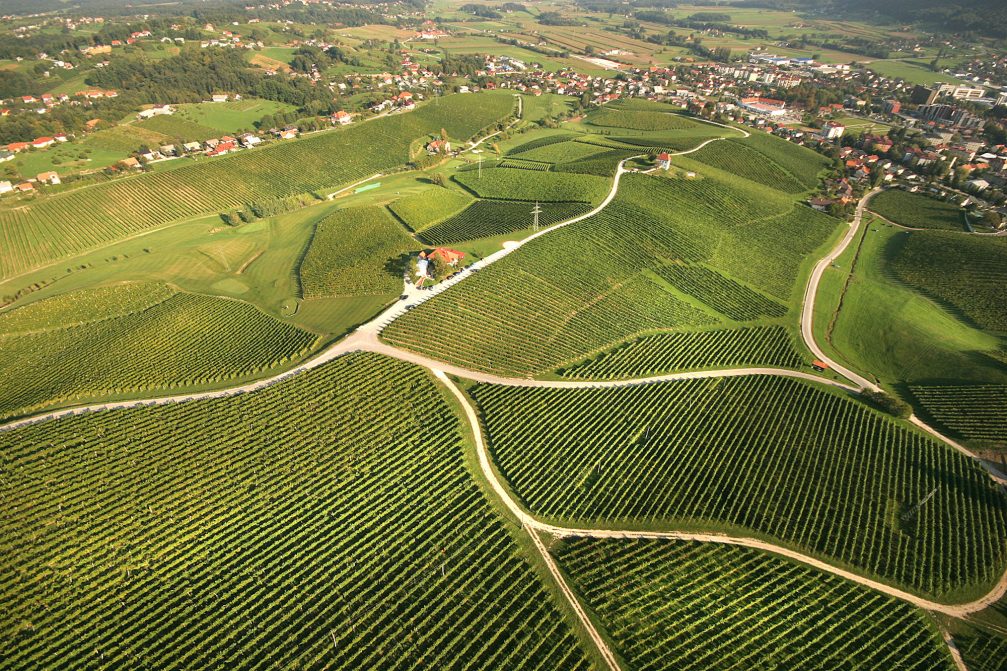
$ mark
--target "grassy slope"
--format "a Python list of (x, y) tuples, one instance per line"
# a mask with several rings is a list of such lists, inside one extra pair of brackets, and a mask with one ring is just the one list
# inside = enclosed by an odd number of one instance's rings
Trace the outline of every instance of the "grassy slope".
[(912, 228), (926, 228), (963, 231), (962, 209), (956, 205), (931, 198), (925, 195), (895, 189), (891, 189), (874, 196), (869, 204), (871, 210), (897, 224)]

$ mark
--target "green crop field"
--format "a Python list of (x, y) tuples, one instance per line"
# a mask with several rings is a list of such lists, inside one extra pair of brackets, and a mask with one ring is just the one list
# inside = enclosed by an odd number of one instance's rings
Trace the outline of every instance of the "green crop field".
[(794, 669), (828, 671), (839, 669), (871, 671), (884, 669), (952, 671), (955, 667), (934, 624), (923, 613), (906, 604), (832, 576), (748, 548), (679, 541), (647, 540), (604, 540), (580, 538), (563, 541), (552, 551), (633, 669), (674, 669), (678, 671), (705, 671), (709, 669)]
[(734, 139), (724, 142), (713, 142), (689, 157), (739, 176), (787, 193), (800, 193), (806, 190), (806, 186), (774, 161), (766, 159), (765, 155), (749, 147), (739, 140)]
[(402, 287), (402, 275), (405, 268), (403, 257), (419, 247), (383, 208), (378, 207), (343, 208), (319, 222), (300, 269), (301, 284), (304, 297), (376, 295), (397, 293)]
[(293, 111), (295, 107), (280, 102), (255, 98), (246, 98), (239, 101), (231, 101), (219, 103), (210, 102), (179, 105), (175, 116), (197, 125), (214, 129), (217, 134), (234, 133), (243, 129), (252, 130), (254, 123), (263, 117), (281, 112)]
[(891, 269), (897, 279), (931, 297), (981, 328), (999, 332), (1007, 332), (1007, 293), (1003, 289), (1007, 281), (1007, 239), (971, 236), (937, 231), (922, 233), (909, 233), (893, 238), (889, 249)]
[(910, 386), (911, 395), (919, 402), (928, 418), (938, 426), (955, 436), (1001, 449), (1007, 448), (1007, 385), (939, 386), (921, 386)]
[(7, 252), (0, 257), (0, 277), (8, 277), (73, 254), (174, 221), (236, 207), (248, 202), (297, 194), (351, 182), (408, 161), (411, 141), (444, 128), (454, 137), (466, 138), (505, 116), (513, 109), (513, 97), (509, 94), (446, 97), (438, 105), (426, 105), (412, 113), (395, 115), (342, 129), (211, 160), (204, 160), (169, 171), (150, 173), (72, 191), (42, 199), (18, 209), (0, 210), (0, 243)]
[(451, 189), (436, 188), (427, 190), (401, 198), (389, 205), (389, 209), (412, 230), (417, 232), (422, 231), (459, 213), (474, 202), (473, 198), (465, 193)]
[(527, 201), (560, 202), (599, 202), (609, 190), (611, 180), (589, 175), (563, 174), (530, 170), (499, 168), (485, 168), (481, 171), (471, 170), (457, 173), (453, 179), (480, 198)]
[(778, 302), (790, 305), (802, 264), (830, 235), (837, 221), (803, 206), (795, 208), (788, 196), (767, 191), (765, 187), (732, 177), (677, 180), (631, 174), (623, 176), (618, 196), (598, 215), (540, 238), (393, 322), (383, 333), (391, 343), (473, 369), (512, 374), (538, 374), (571, 364), (642, 332), (708, 325), (723, 321), (713, 306), (705, 306), (688, 292), (700, 293), (692, 284), (672, 284), (658, 276), (669, 261), (704, 262), (709, 266), (703, 277), (715, 279), (739, 293), (729, 297), (707, 292), (725, 311), (750, 300), (770, 314), (780, 314)]
[(960, 231), (964, 230), (962, 209), (955, 204), (942, 201), (924, 195), (891, 188), (876, 195), (870, 201), (870, 209), (894, 223), (913, 228), (939, 229)]
[(702, 379), (603, 389), (565, 389), (478, 385), (471, 390), (483, 416), (488, 442), (504, 477), (532, 513), (574, 524), (717, 529), (760, 534), (919, 591), (940, 597), (980, 593), (996, 582), (1007, 566), (1007, 497), (972, 460), (839, 393), (789, 378), (754, 376), (740, 378)]
[(660, 333), (646, 336), (630, 341), (587, 361), (567, 367), (560, 372), (564, 377), (587, 379), (624, 379), (659, 375), (683, 370), (748, 366), (776, 366), (786, 368), (800, 368), (803, 362), (795, 350), (792, 338), (783, 327), (773, 326), (672, 333)]
[(109, 412), (36, 425), (0, 434), (3, 457), (0, 493), (6, 502), (0, 520), (7, 557), (0, 593), (4, 608), (0, 645), (7, 668), (36, 668), (59, 660), (60, 669), (122, 668), (483, 668), (585, 671), (592, 666), (512, 535), (514, 528), (491, 508), (465, 466), (462, 428), (431, 378), (419, 368), (369, 354), (353, 354), (256, 393), (231, 398)]
[[(458, 214), (442, 222), (423, 231), (420, 236), (422, 240), (433, 245), (441, 245), (514, 232), (530, 228), (533, 222), (532, 207), (529, 203), (508, 201), (478, 200)], [(591, 205), (584, 203), (547, 203), (540, 203), (539, 223), (541, 227), (546, 227), (586, 213), (591, 210)]]
[(554, 171), (603, 176), (604, 177), (613, 177), (617, 170), (619, 163), (624, 160), (640, 154), (640, 150), (626, 149), (609, 149), (585, 158), (554, 166)]
[(0, 314), (0, 343), (5, 355), (0, 361), (0, 418), (56, 405), (140, 392), (152, 393), (212, 385), (265, 372), (304, 356), (320, 343), (318, 336), (281, 322), (240, 301), (176, 292), (162, 286), (123, 285), (73, 292)]

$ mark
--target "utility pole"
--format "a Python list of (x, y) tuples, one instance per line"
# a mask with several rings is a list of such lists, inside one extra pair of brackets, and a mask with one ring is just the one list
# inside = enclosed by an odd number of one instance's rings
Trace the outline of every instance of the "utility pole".
[(537, 200), (535, 206), (531, 213), (533, 214), (533, 231), (538, 233), (539, 229), (539, 216), (542, 211)]

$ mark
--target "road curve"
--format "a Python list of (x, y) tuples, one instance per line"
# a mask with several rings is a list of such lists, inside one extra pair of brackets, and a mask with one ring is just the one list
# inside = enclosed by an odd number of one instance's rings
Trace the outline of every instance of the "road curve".
[(492, 467), (478, 415), (467, 397), (441, 370), (434, 370), (434, 375), (448, 388), (461, 404), (472, 428), (480, 469), (493, 490), (513, 516), (520, 520), (523, 526), (559, 537), (575, 537), (641, 539), (673, 539), (743, 546), (779, 555), (870, 588), (929, 611), (960, 617), (983, 610), (1003, 597), (1007, 591), (1007, 571), (1003, 574), (992, 590), (980, 598), (967, 603), (949, 605), (933, 601), (833, 565), (809, 555), (759, 539), (725, 534), (676, 531), (659, 532), (614, 530), (565, 527), (540, 521), (523, 509), (511, 496), (510, 492), (501, 482)]

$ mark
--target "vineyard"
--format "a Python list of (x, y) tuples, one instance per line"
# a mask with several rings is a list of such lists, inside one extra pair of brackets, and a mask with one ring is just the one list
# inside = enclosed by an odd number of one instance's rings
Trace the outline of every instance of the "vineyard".
[(959, 206), (923, 195), (896, 189), (890, 189), (873, 196), (870, 201), (870, 209), (888, 220), (906, 227), (963, 231), (963, 213)]
[(956, 635), (955, 640), (963, 659), (969, 671), (1004, 671), (1004, 665), (1007, 658), (1007, 640), (1001, 631), (999, 635), (977, 628), (967, 635), (963, 636)]
[(318, 223), (309, 248), (300, 267), (301, 286), (305, 298), (393, 294), (397, 294), (402, 286), (402, 277), (406, 267), (405, 256), (419, 247), (381, 207), (358, 207), (338, 210)]
[(791, 337), (783, 327), (775, 326), (672, 333), (660, 333), (639, 338), (623, 344), (594, 358), (566, 368), (559, 373), (564, 377), (586, 379), (627, 379), (653, 376), (685, 370), (709, 368), (725, 368), (745, 366), (775, 366), (785, 368), (800, 368), (803, 362), (795, 350)]
[(245, 151), (214, 160), (202, 159), (178, 169), (135, 176), (42, 198), (19, 209), (0, 210), (0, 244), (6, 252), (0, 256), (0, 277), (8, 277), (81, 251), (177, 220), (238, 207), (248, 202), (283, 197), (352, 182), (408, 161), (411, 141), (445, 127), (452, 137), (466, 138), (510, 113), (514, 102), (510, 94), (481, 94), (477, 96), (451, 96), (407, 114), (399, 114), (302, 139)]
[(873, 671), (881, 669), (951, 671), (955, 668), (936, 628), (923, 613), (902, 602), (826, 574), (748, 548), (680, 541), (571, 539), (552, 550), (633, 669), (642, 670), (706, 671), (710, 669), (793, 669), (827, 671), (839, 669)]
[(982, 328), (1007, 333), (1007, 293), (1002, 289), (1007, 283), (1007, 238), (967, 236), (948, 232), (928, 232), (924, 233), (908, 233), (895, 237), (887, 251), (892, 272), (896, 279), (932, 298), (959, 315)]
[[(125, 393), (150, 392), (207, 385), (258, 374), (303, 357), (320, 343), (316, 335), (278, 321), (243, 302), (170, 291), (165, 288), (126, 284), (104, 289), (83, 290), (28, 306), (0, 316), (0, 346), (5, 356), (0, 359), (0, 417), (8, 417), (54, 405)], [(115, 313), (82, 322), (82, 305), (114, 307)]]
[(606, 150), (595, 145), (573, 141), (549, 143), (543, 146), (523, 151), (514, 155), (524, 160), (541, 161), (549, 163), (565, 163), (582, 159), (595, 155)]
[(420, 232), (442, 221), (458, 214), (474, 202), (473, 198), (464, 193), (451, 189), (436, 188), (427, 190), (398, 199), (389, 205), (390, 210), (413, 231)]
[(657, 274), (677, 288), (699, 300), (730, 319), (737, 321), (749, 321), (767, 317), (782, 317), (787, 311), (786, 307), (713, 270), (701, 265), (677, 263), (659, 266), (656, 270)]
[[(458, 214), (442, 222), (423, 231), (420, 236), (424, 242), (434, 245), (444, 245), (468, 240), (514, 232), (529, 228), (532, 224), (531, 205), (525, 202), (478, 200)], [(592, 206), (582, 203), (542, 203), (539, 218), (540, 226), (546, 227), (588, 212)]]
[(773, 161), (768, 159), (762, 154), (739, 141), (733, 140), (711, 143), (689, 157), (691, 158), (739, 176), (787, 193), (800, 194), (807, 188), (793, 176)]
[(828, 158), (810, 149), (802, 147), (769, 134), (758, 132), (754, 132), (747, 138), (732, 141), (743, 145), (761, 154), (767, 159), (776, 164), (803, 185), (805, 189), (813, 189), (817, 187), (819, 182), (818, 175), (832, 163)]
[(0, 641), (4, 668), (35, 669), (58, 660), (60, 669), (143, 668), (512, 669), (574, 671), (592, 667), (502, 519), (492, 509), (465, 468), (461, 427), (432, 380), (419, 368), (369, 354), (353, 354), (256, 393), (224, 399), (102, 413), (32, 426), (0, 435), (4, 464), (0, 493), (6, 502), (0, 520), (9, 558), (0, 585), (5, 611)]
[(482, 413), (489, 445), (503, 476), (532, 513), (581, 525), (687, 527), (761, 534), (805, 552), (838, 561), (897, 584), (944, 599), (987, 590), (1007, 567), (1007, 497), (972, 460), (842, 395), (805, 382), (774, 376), (748, 377), (688, 380), (602, 389), (539, 388), (478, 385), (472, 391)]
[(613, 177), (617, 170), (619, 163), (623, 160), (639, 154), (637, 150), (617, 149), (603, 151), (587, 158), (556, 165), (553, 169), (558, 172), (564, 172), (595, 175), (606, 177)]
[[(835, 227), (836, 220), (804, 207), (794, 208), (789, 198), (743, 180), (675, 180), (632, 174), (623, 176), (617, 198), (595, 216), (540, 238), (394, 321), (383, 334), (393, 344), (472, 369), (515, 375), (541, 374), (574, 363), (646, 331), (678, 329), (718, 323), (715, 313), (692, 306), (655, 274), (670, 261), (701, 262), (754, 288), (734, 284), (745, 297), (710, 295), (720, 305), (757, 298), (770, 314), (779, 314), (780, 307), (754, 290), (790, 302), (801, 267), (810, 252), (822, 244)], [(683, 293), (694, 289), (685, 283), (672, 288)]]
[(940, 427), (959, 437), (1002, 448), (1007, 447), (1007, 385), (946, 386), (911, 386), (911, 393), (923, 408), (926, 415)]
[(196, 141), (201, 142), (208, 139), (220, 137), (222, 133), (217, 129), (200, 124), (177, 115), (160, 115), (135, 123), (136, 126), (159, 133), (172, 141), (181, 140), (188, 142)]
[(681, 115), (674, 114), (671, 109), (667, 112), (602, 109), (587, 116), (587, 122), (596, 126), (622, 128), (633, 130), (650, 131), (658, 131), (688, 129), (696, 128), (698, 124)]
[(523, 201), (562, 202), (596, 202), (601, 200), (610, 189), (610, 180), (589, 175), (565, 174), (527, 170), (502, 168), (484, 168), (481, 172), (481, 178), (479, 171), (466, 171), (455, 174), (453, 179), (480, 198)]

